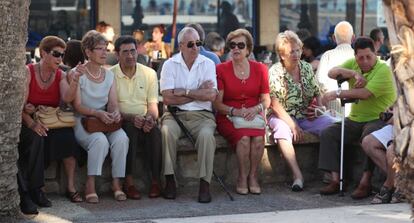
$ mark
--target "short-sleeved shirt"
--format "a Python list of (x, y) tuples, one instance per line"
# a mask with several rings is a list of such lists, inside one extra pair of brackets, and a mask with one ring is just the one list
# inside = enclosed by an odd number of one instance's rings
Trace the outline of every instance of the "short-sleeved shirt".
[[(297, 83), (293, 80), (292, 76), (288, 73), (284, 67), (281, 62), (276, 63), (269, 69), (270, 97), (278, 99), (279, 102), (283, 107), (289, 115), (297, 119), (306, 118), (305, 112), (307, 108), (313, 99), (315, 97), (320, 95), (320, 89), (312, 69), (312, 66), (308, 63), (300, 60), (299, 64), (300, 74), (300, 78), (301, 82)], [(272, 114), (269, 111), (268, 114)]]
[[(353, 103), (351, 107), (351, 111), (348, 118), (356, 122), (366, 122), (378, 119), (380, 112), (384, 111), (392, 105), (393, 105), (395, 101), (397, 96), (397, 92), (394, 80), (390, 69), (384, 61), (377, 59), (377, 60), (373, 68), (367, 73), (362, 74), (367, 81), (365, 88), (373, 94), (369, 99), (361, 100), (357, 103)], [(340, 66), (343, 68), (350, 69), (355, 71), (359, 73), (362, 73), (354, 57)], [(354, 88), (355, 79), (350, 79), (349, 83), (351, 89)]]
[(119, 64), (117, 64), (109, 69), (115, 74), (118, 102), (121, 113), (125, 113), (139, 115), (143, 116), (147, 113), (148, 103), (158, 103), (158, 83), (157, 76), (154, 70), (148, 67), (138, 63), (137, 62), (136, 67), (135, 75), (130, 78), (123, 73)]
[[(189, 70), (182, 57), (182, 53), (178, 53), (169, 59), (165, 62), (162, 68), (160, 82), (160, 89), (161, 91), (174, 89), (178, 88), (187, 89), (198, 89), (200, 85), (204, 82), (208, 80), (212, 81), (214, 84), (213, 88), (217, 90), (216, 69), (214, 62), (206, 57), (202, 55), (198, 55), (191, 68), (191, 70)], [(205, 110), (212, 111), (212, 103), (209, 101), (193, 101), (188, 103), (177, 106), (183, 110), (189, 110), (193, 111), (198, 110)]]

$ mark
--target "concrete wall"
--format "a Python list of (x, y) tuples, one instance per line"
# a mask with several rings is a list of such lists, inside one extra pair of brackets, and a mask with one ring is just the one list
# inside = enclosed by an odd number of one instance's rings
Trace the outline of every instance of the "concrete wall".
[(121, 1), (117, 0), (99, 0), (97, 6), (98, 7), (97, 14), (97, 22), (102, 21), (104, 21), (109, 24), (114, 28), (115, 36), (114, 41), (118, 36), (119, 38), (121, 27)]
[(264, 45), (267, 46), (268, 50), (273, 50), (276, 35), (278, 34), (280, 24), (279, 19), (280, 15), (279, 10), (279, 1), (271, 0), (260, 0), (259, 3), (260, 12), (258, 16), (259, 16), (260, 28), (259, 26), (260, 38), (260, 45)]

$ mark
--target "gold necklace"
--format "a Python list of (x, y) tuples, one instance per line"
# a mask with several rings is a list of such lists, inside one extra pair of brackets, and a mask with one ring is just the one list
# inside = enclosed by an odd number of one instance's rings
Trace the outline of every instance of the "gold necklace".
[(50, 74), (48, 78), (44, 80), (42, 76), (42, 74), (40, 65), (40, 63), (38, 67), (39, 71), (39, 77), (42, 83), (45, 84), (46, 84), (52, 79), (53, 73)]
[(100, 78), (101, 76), (101, 67), (99, 67), (99, 71), (97, 75), (96, 76), (91, 73), (87, 67), (86, 65), (85, 67), (88, 74), (89, 75), (94, 79), (96, 80)]

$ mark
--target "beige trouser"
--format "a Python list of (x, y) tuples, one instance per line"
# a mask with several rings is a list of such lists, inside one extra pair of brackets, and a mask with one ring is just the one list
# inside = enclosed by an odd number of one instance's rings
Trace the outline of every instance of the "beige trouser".
[[(214, 115), (210, 112), (204, 111), (188, 111), (182, 112), (178, 111), (177, 115), (184, 125), (189, 130), (195, 141), (195, 147), (198, 152), (198, 160), (197, 164), (199, 172), (199, 177), (208, 182), (210, 182), (212, 176), (214, 157), (216, 145), (214, 134), (216, 126)], [(169, 112), (166, 112), (162, 118), (162, 125), (161, 129), (162, 137), (163, 161), (163, 167), (164, 175), (169, 175), (174, 174), (176, 167), (176, 163), (177, 143), (180, 137), (185, 135), (177, 123)]]

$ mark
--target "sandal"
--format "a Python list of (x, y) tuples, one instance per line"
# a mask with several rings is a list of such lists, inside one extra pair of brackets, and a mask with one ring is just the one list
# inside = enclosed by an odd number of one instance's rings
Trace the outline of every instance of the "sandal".
[(371, 204), (383, 204), (390, 203), (393, 192), (393, 189), (390, 189), (384, 186), (382, 186), (379, 193), (377, 193), (371, 202)]
[(71, 202), (76, 203), (83, 202), (83, 200), (79, 192), (77, 191), (72, 192), (68, 191), (66, 191), (66, 196)]
[(390, 203), (398, 203), (405, 202), (406, 200), (404, 195), (397, 189), (392, 195), (392, 197)]
[(114, 192), (114, 196), (115, 200), (120, 201), (125, 201), (127, 198), (126, 194), (122, 191), (120, 190), (118, 190)]
[(97, 194), (96, 193), (93, 193), (85, 195), (85, 199), (87, 203), (95, 204), (99, 202), (99, 199)]

